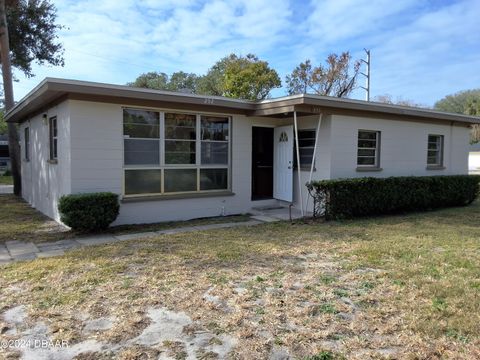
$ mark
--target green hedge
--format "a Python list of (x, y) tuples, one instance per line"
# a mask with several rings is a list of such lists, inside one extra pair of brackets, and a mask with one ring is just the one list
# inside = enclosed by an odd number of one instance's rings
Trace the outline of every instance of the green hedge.
[(97, 193), (90, 193), (66, 195), (60, 198), (58, 207), (61, 217), (61, 221), (68, 226), (75, 230), (85, 232), (105, 229), (117, 218), (119, 211), (119, 203), (117, 194), (106, 192), (101, 192)]
[(378, 178), (367, 177), (362, 178), (314, 181), (306, 184), (310, 192), (322, 204), (326, 219), (352, 218), (362, 216), (426, 210), (437, 208), (468, 205), (475, 200), (479, 193), (480, 176), (468, 175), (454, 175), (450, 176), (400, 177)]

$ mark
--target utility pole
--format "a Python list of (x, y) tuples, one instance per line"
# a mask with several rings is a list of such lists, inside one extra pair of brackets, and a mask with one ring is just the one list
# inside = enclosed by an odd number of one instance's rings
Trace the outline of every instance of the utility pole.
[(366, 83), (365, 87), (362, 86), (360, 87), (366, 91), (366, 95), (365, 99), (366, 101), (370, 101), (370, 54), (370, 50), (364, 49), (367, 55), (367, 60), (361, 59), (362, 62), (366, 64), (366, 69), (365, 73), (361, 72), (361, 73), (366, 79)]

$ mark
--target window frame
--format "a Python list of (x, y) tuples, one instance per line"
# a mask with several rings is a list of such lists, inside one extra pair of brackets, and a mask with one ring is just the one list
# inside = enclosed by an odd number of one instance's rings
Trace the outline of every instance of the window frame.
[(28, 126), (24, 128), (24, 160), (27, 162), (31, 161), (30, 160), (30, 126), (29, 128)]
[[(151, 197), (173, 197), (179, 195), (210, 194), (232, 192), (232, 184), (231, 177), (232, 171), (231, 167), (232, 161), (232, 119), (231, 115), (205, 112), (196, 112), (173, 109), (142, 107), (134, 107), (126, 105), (122, 107), (122, 123), (123, 121), (123, 111), (127, 110), (150, 111), (159, 113), (159, 136), (158, 141), (160, 142), (159, 151), (159, 165), (125, 165), (125, 149), (123, 127), (123, 122), (122, 126), (122, 197), (126, 199), (130, 198)], [(166, 138), (165, 114), (169, 113), (191, 115), (195, 115), (195, 163), (191, 164), (167, 164), (165, 161), (165, 141), (172, 140)], [(202, 142), (201, 135), (201, 116), (224, 117), (228, 119), (228, 149), (227, 164), (223, 165), (219, 164), (201, 164), (201, 146)], [(125, 173), (128, 170), (161, 170), (161, 193), (156, 193), (126, 194)], [(177, 169), (196, 169), (196, 190), (189, 191), (165, 192), (165, 170), (174, 170)], [(200, 186), (202, 169), (227, 169), (227, 187), (224, 189), (201, 190)]]
[[(380, 160), (381, 138), (381, 131), (377, 130), (358, 129), (357, 134), (357, 146), (356, 163), (357, 169), (380, 169)], [(360, 132), (374, 133), (376, 134), (375, 143), (375, 147), (367, 148), (364, 147), (360, 148), (358, 143), (360, 139)], [(361, 156), (361, 158), (372, 158), (372, 156), (358, 155), (359, 149), (366, 150), (375, 150), (374, 160), (375, 158), (374, 164), (359, 164), (358, 160)]]
[(57, 162), (58, 160), (58, 121), (57, 116), (53, 116), (48, 119), (49, 134), (49, 160), (52, 162)]
[[(440, 168), (444, 166), (444, 135), (438, 134), (428, 134), (427, 139), (427, 167), (430, 168)], [(430, 139), (430, 137), (435, 137), (439, 139), (439, 148), (433, 150), (429, 149)], [(429, 151), (434, 151), (438, 153), (439, 160), (435, 163), (429, 163)]]

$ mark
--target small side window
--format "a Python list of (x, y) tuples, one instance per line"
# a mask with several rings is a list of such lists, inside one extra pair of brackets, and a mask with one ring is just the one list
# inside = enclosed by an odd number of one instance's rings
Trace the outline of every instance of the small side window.
[(29, 127), (26, 127), (24, 130), (24, 157), (26, 161), (30, 161), (30, 134)]
[(427, 166), (435, 167), (435, 166), (439, 167), (443, 166), (443, 158), (444, 136), (442, 135), (428, 135), (428, 139), (427, 162)]
[(57, 121), (57, 117), (55, 116), (56, 117), (51, 117), (49, 120), (49, 140), (50, 156), (50, 160), (57, 160), (58, 158), (58, 140)]
[(357, 157), (357, 167), (379, 167), (380, 165), (379, 153), (380, 131), (360, 130), (358, 132)]

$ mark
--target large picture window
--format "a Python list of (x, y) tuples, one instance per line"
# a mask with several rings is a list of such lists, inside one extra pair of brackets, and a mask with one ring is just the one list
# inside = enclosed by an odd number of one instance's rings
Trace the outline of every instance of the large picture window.
[(124, 109), (123, 117), (124, 139), (124, 158), (125, 176), (124, 181), (125, 195), (166, 194), (229, 190), (230, 156), (230, 118), (223, 116), (214, 116), (195, 114), (188, 114), (177, 112), (160, 112), (136, 109)]
[(358, 133), (357, 164), (357, 166), (362, 167), (379, 167), (379, 155), (380, 133), (379, 131), (359, 130)]

